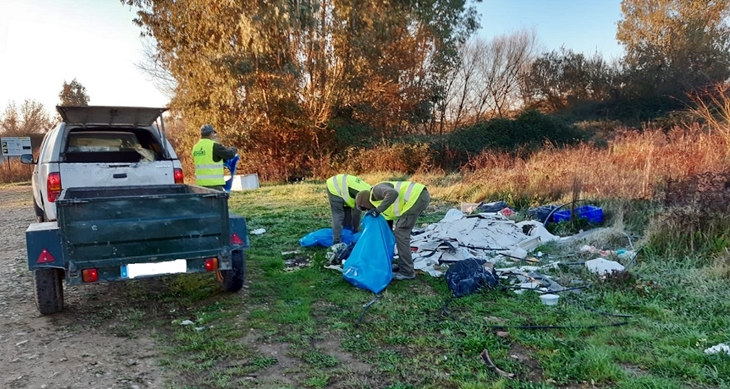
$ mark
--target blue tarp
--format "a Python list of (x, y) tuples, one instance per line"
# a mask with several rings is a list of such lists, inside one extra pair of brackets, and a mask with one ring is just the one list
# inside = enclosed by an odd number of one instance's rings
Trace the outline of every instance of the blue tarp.
[[(319, 245), (321, 246), (328, 247), (332, 246), (334, 241), (332, 228), (325, 228), (311, 232), (299, 240), (300, 245), (303, 247), (310, 247)], [(342, 242), (347, 244), (357, 241), (361, 234), (360, 232), (354, 234), (348, 229), (343, 229), (341, 235)]]
[(357, 287), (369, 290), (377, 294), (387, 287), (392, 279), (392, 261), (394, 253), (395, 238), (391, 230), (382, 216), (374, 217), (366, 214), (362, 221), (362, 234), (344, 265), (343, 274), (344, 279)]

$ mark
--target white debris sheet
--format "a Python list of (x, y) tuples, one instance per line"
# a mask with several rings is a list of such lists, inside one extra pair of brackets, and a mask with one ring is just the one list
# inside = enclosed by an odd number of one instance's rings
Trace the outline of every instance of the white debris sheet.
[(456, 209), (448, 210), (444, 218), (439, 222), (428, 225), (424, 230), (414, 231), (410, 241), (413, 253), (414, 268), (425, 272), (437, 277), (443, 274), (434, 266), (446, 262), (455, 262), (470, 258), (491, 259), (499, 255), (519, 259), (524, 259), (528, 253), (542, 243), (561, 239), (549, 233), (539, 221), (525, 221), (517, 223), (498, 213), (482, 213), (468, 216)]

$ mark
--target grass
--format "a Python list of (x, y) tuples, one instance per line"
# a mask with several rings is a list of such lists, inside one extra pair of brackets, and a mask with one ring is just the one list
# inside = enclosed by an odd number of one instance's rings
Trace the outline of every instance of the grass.
[[(450, 293), (443, 279), (420, 274), (415, 281), (390, 284), (357, 325), (364, 306), (375, 296), (346, 283), (338, 272), (323, 269), (325, 248), (299, 248), (298, 239), (313, 230), (330, 226), (323, 182), (309, 182), (234, 193), (229, 202), (232, 211), (246, 216), (249, 229), (265, 228), (266, 234), (251, 236), (251, 248), (247, 250), (247, 288), (236, 294), (223, 293), (210, 275), (185, 275), (164, 278), (164, 284), (132, 283), (122, 292), (141, 303), (109, 311), (109, 315), (126, 318), (112, 332), (120, 336), (134, 336), (135, 331), (149, 327), (162, 348), (161, 366), (169, 372), (167, 388), (564, 388), (597, 387), (634, 388), (730, 388), (730, 356), (704, 354), (703, 349), (730, 339), (730, 294), (727, 287), (728, 280), (726, 260), (699, 258), (671, 259), (645, 253), (633, 266), (629, 277), (601, 280), (576, 269), (560, 268), (553, 275), (562, 280), (582, 279), (590, 287), (577, 294), (565, 294), (557, 307), (544, 307), (532, 291), (517, 295), (509, 291), (486, 291), (451, 301), (446, 316), (443, 309)], [(312, 266), (285, 272), (283, 252), (294, 250), (311, 260)], [(438, 221), (452, 204), (437, 198), (418, 224)], [(553, 259), (573, 254), (561, 245), (550, 244), (537, 248)], [(495, 364), (515, 377), (503, 378), (485, 365), (479, 355), (486, 348)], [(557, 326), (550, 329), (529, 329), (521, 326)], [(598, 312), (632, 315), (628, 317), (612, 317)], [(191, 320), (194, 324), (182, 327), (182, 320)]]

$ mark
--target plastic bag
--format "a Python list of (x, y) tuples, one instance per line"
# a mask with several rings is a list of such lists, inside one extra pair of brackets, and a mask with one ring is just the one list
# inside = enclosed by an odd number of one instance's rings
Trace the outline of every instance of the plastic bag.
[(485, 260), (473, 258), (469, 258), (455, 263), (450, 266), (446, 273), (446, 282), (453, 295), (458, 298), (464, 296), (474, 293), (483, 287), (492, 288), (497, 286), (498, 282), (498, 277), (495, 272), (487, 269), (483, 266), (486, 262)]
[(344, 279), (357, 287), (369, 290), (377, 294), (381, 292), (392, 281), (392, 261), (394, 252), (395, 238), (383, 216), (374, 217), (367, 215), (362, 219), (363, 230), (361, 235), (345, 263), (342, 275)]
[[(312, 232), (306, 235), (299, 240), (299, 244), (303, 247), (321, 246), (328, 247), (332, 246), (334, 243), (333, 233), (332, 228), (324, 228)], [(341, 242), (348, 244), (357, 241), (361, 234), (360, 232), (354, 234), (349, 229), (343, 229), (341, 233)]]
[(224, 185), (224, 189), (226, 192), (230, 192), (232, 187), (233, 179), (235, 175), (237, 164), (240, 158), (239, 155), (235, 155), (231, 160), (224, 161), (224, 167), (228, 169), (231, 177), (225, 181)]

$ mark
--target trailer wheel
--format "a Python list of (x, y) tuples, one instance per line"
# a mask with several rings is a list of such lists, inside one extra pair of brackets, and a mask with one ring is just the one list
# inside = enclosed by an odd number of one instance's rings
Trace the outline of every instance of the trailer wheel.
[(41, 314), (51, 314), (63, 310), (64, 305), (63, 288), (62, 279), (63, 281), (63, 270), (54, 268), (34, 269), (35, 293), (35, 297), (37, 308)]
[(243, 286), (245, 278), (245, 253), (241, 250), (236, 250), (231, 253), (232, 266), (232, 270), (222, 270), (218, 272), (218, 279), (225, 291), (232, 292), (238, 292)]

